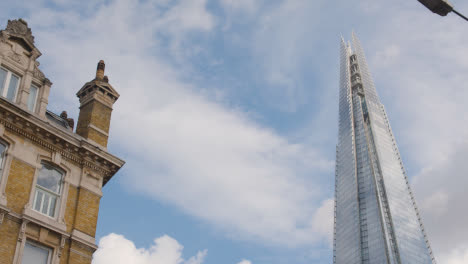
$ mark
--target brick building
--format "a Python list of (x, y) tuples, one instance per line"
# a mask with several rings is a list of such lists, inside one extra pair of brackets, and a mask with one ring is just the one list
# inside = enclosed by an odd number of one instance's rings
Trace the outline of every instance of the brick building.
[(35, 46), (31, 30), (23, 19), (9, 21), (6, 29), (0, 31), (0, 264), (33, 264), (91, 263), (93, 253), (97, 248), (95, 240), (96, 227), (102, 188), (123, 165), (123, 161), (107, 152), (107, 145), (112, 107), (119, 95), (109, 83), (107, 76), (104, 76), (104, 61), (99, 62), (95, 79), (85, 84), (77, 93), (80, 104), (80, 110), (76, 132), (73, 132), (74, 120), (67, 117), (66, 112), (57, 115), (47, 110), (49, 92), (52, 84), (39, 69), (37, 59), (42, 54)]

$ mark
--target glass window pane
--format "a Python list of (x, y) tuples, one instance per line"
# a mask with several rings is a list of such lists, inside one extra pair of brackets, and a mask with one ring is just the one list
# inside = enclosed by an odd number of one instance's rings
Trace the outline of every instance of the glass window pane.
[(49, 200), (50, 196), (48, 194), (44, 193), (44, 199), (43, 206), (41, 212), (44, 214), (48, 214), (49, 202)]
[(36, 191), (36, 196), (35, 201), (34, 208), (36, 211), (40, 211), (41, 201), (42, 203), (43, 196), (42, 192), (41, 192), (37, 190)]
[(40, 247), (30, 243), (31, 242), (26, 242), (23, 253), (22, 262), (22, 264), (48, 264), (50, 250), (46, 249), (47, 248)]
[(7, 93), (7, 98), (8, 100), (13, 101), (15, 98), (16, 94), (16, 90), (19, 82), (19, 78), (13, 75), (11, 75), (10, 81)]
[(57, 170), (51, 166), (46, 164), (43, 164), (43, 166), (40, 171), (38, 177), (37, 184), (51, 191), (56, 193), (60, 193), (62, 174)]
[(36, 86), (32, 85), (30, 88), (30, 94), (28, 100), (28, 108), (30, 111), (34, 111), (35, 106), (37, 97), (38, 89)]
[(0, 95), (2, 94), (5, 83), (6, 82), (7, 72), (6, 70), (0, 68)]
[(48, 215), (52, 217), (54, 217), (55, 213), (56, 203), (57, 198), (55, 196), (51, 196), (50, 199), (51, 199), (50, 206), (49, 214)]

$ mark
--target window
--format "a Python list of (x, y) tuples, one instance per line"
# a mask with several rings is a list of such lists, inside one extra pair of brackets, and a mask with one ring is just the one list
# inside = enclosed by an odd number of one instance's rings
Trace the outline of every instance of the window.
[(62, 185), (62, 180), (63, 174), (61, 171), (46, 163), (42, 163), (42, 168), (40, 169), (37, 181), (34, 202), (34, 210), (51, 217), (55, 217), (59, 201)]
[(13, 74), (13, 73), (2, 68), (0, 68), (0, 96), (2, 96), (13, 102), (15, 101), (20, 79), (19, 77)]
[(7, 146), (7, 145), (2, 142), (0, 142), (0, 180), (2, 175), (3, 169), (4, 159)]
[(49, 264), (51, 263), (52, 249), (38, 245), (29, 241), (26, 241), (23, 253), (22, 262), (22, 264)]
[(30, 90), (30, 92), (28, 100), (28, 109), (33, 112), (34, 112), (36, 104), (38, 92), (39, 88), (34, 85), (31, 85)]

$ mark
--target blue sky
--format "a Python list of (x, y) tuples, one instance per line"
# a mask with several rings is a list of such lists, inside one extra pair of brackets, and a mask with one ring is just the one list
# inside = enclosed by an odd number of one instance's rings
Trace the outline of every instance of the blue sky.
[[(347, 40), (353, 29), (361, 39), (378, 92), (387, 110), (438, 263), (460, 264), (468, 262), (468, 214), (465, 203), (466, 199), (468, 144), (468, 90), (465, 86), (468, 82), (468, 28), (465, 22), (452, 14), (447, 17), (435, 16), (416, 1), (395, 0), (328, 1), (322, 0), (156, 0), (152, 1), (100, 0), (10, 1), (0, 2), (0, 26), (4, 27), (8, 19), (22, 17), (28, 21), (42, 55), (40, 68), (53, 83), (48, 108), (58, 113), (65, 110), (77, 120), (79, 102), (74, 93), (94, 77), (96, 63), (104, 58), (110, 82), (121, 95), (114, 108), (111, 125), (109, 151), (124, 159), (127, 163), (104, 188), (97, 233), (100, 246), (93, 263), (182, 264), (236, 264), (331, 263), (332, 251), (334, 161), (337, 132), (339, 41), (342, 34)], [(460, 0), (452, 0), (459, 11), (468, 13), (468, 4)]]

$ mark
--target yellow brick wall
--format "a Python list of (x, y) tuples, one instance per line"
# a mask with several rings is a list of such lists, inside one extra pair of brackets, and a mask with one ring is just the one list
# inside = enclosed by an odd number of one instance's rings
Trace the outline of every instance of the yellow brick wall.
[(106, 106), (101, 103), (96, 101), (93, 101), (81, 107), (77, 125), (76, 133), (86, 138), (88, 138), (103, 146), (107, 146), (107, 141), (108, 137), (88, 127), (89, 124), (91, 124), (105, 132), (109, 134), (111, 115), (112, 109)]
[(105, 135), (91, 128), (90, 128), (88, 132), (88, 138), (92, 140), (102, 146), (107, 147), (108, 138), (109, 137)]
[(93, 102), (94, 105), (91, 117), (91, 123), (100, 129), (106, 132), (107, 133), (109, 132), (111, 115), (112, 109), (98, 102)]
[(75, 215), (77, 206), (78, 188), (72, 185), (69, 185), (69, 188), (64, 217), (67, 228), (67, 232), (71, 233), (72, 231), (75, 219)]
[(75, 227), (76, 229), (93, 237), (95, 237), (96, 228), (98, 216), (100, 197), (97, 195), (81, 187), (79, 190), (77, 207), (75, 221)]
[(80, 243), (73, 241), (70, 246), (72, 250), (69, 251), (69, 258), (67, 264), (91, 264), (92, 259), (92, 255), (95, 251), (93, 249), (83, 245)]
[(0, 226), (0, 264), (12, 264), (14, 256), (16, 247), (16, 243), (17, 241), (20, 228), (20, 224), (12, 221), (5, 217), (4, 222)]
[(62, 254), (60, 258), (60, 264), (68, 264), (69, 262), (70, 245), (69, 241), (66, 241), (64, 248), (62, 250)]
[(9, 173), (8, 180), (6, 187), (6, 194), (8, 206), (13, 212), (18, 213), (22, 213), (24, 206), (28, 203), (35, 171), (35, 168), (17, 159), (13, 159), (11, 165)]
[(90, 123), (93, 110), (93, 104), (92, 102), (80, 107), (80, 110), (77, 124), (76, 133), (86, 138), (87, 138), (88, 125)]

